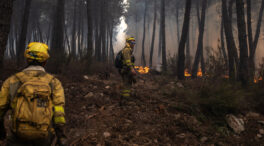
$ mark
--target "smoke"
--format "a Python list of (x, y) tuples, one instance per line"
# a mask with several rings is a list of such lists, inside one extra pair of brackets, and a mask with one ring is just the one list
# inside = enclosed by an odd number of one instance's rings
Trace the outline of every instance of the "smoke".
[[(121, 50), (124, 46), (126, 39), (127, 35), (127, 31), (128, 25), (127, 25), (125, 16), (121, 16), (120, 19), (120, 23), (119, 25), (115, 27), (114, 31), (118, 33), (116, 34), (115, 38), (116, 42), (114, 42), (114, 51), (115, 53)], [(123, 0), (123, 2), (122, 2), (124, 6), (124, 12), (126, 13), (129, 6), (129, 4), (128, 0)]]

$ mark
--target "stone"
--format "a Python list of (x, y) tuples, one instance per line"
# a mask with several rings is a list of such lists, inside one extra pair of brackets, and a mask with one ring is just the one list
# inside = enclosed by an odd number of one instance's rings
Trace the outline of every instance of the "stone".
[(262, 135), (261, 134), (257, 134), (257, 138), (262, 138)]
[(181, 138), (181, 139), (185, 138), (186, 134), (185, 136), (185, 133), (181, 133), (181, 134), (176, 135), (176, 137)]
[(258, 121), (258, 123), (262, 124), (263, 125), (264, 125), (264, 121)]
[(103, 134), (105, 138), (107, 138), (111, 136), (112, 135), (108, 132), (104, 132)]
[(107, 89), (108, 89), (111, 87), (109, 86), (104, 87)]
[(140, 133), (142, 132), (138, 131), (136, 132), (136, 136), (140, 136)]
[(259, 129), (259, 133), (263, 135), (264, 135), (264, 130), (263, 129)]
[(231, 114), (227, 115), (226, 116), (226, 120), (229, 127), (232, 128), (233, 131), (237, 134), (239, 134), (245, 130), (244, 123), (244, 121), (242, 119), (238, 118), (235, 116)]
[(83, 97), (88, 98), (89, 98), (94, 96), (93, 92), (90, 92)]
[(184, 88), (183, 84), (179, 82), (177, 82), (176, 85), (178, 88)]
[(88, 80), (90, 78), (86, 75), (82, 76), (84, 77), (84, 79)]
[(260, 114), (254, 112), (250, 112), (246, 114), (246, 117), (251, 118), (256, 118), (260, 116)]
[(199, 140), (203, 143), (205, 142), (209, 139), (207, 137), (203, 137)]

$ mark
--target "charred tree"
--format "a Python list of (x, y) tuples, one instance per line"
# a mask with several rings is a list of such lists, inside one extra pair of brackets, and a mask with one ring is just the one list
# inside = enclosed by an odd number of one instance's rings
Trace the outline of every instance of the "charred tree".
[[(87, 18), (88, 24), (87, 22), (88, 27), (87, 46), (88, 48), (86, 56), (87, 56), (87, 62), (89, 62), (91, 61), (91, 59), (93, 52), (93, 27), (94, 29), (93, 22), (93, 15), (92, 11), (93, 13), (92, 8), (93, 8), (92, 4), (92, 0), (87, 0)], [(89, 66), (90, 63), (88, 63)]]
[(221, 22), (220, 37), (220, 41), (221, 45), (220, 48), (222, 52), (225, 62), (226, 66), (228, 64), (228, 60), (225, 47), (224, 34), (224, 29), (223, 16), (222, 17)]
[(61, 72), (61, 68), (64, 63), (65, 58), (64, 43), (64, 29), (65, 25), (64, 14), (64, 10), (65, 0), (58, 0), (57, 3), (55, 12), (53, 20), (54, 20), (52, 35), (51, 50), (51, 56), (48, 67), (50, 68), (52, 72), (57, 73)]
[(77, 19), (76, 15), (77, 11), (77, 1), (74, 1), (74, 5), (73, 20), (72, 30), (71, 37), (71, 50), (69, 58), (69, 62), (70, 61), (73, 59), (75, 59), (77, 53), (76, 48), (76, 23)]
[(21, 24), (22, 22), (21, 26), (22, 25), (19, 39), (17, 47), (18, 47), (17, 60), (17, 66), (19, 66), (23, 64), (24, 64), (23, 57), (23, 53), (25, 49), (26, 44), (27, 32), (29, 16), (30, 12), (31, 4), (32, 0), (26, 0), (25, 2), (24, 13), (23, 18)]
[(198, 16), (199, 29), (199, 33), (197, 49), (195, 56), (194, 65), (193, 63), (192, 72), (192, 77), (197, 77), (197, 73), (199, 64), (199, 60), (201, 60), (201, 64), (203, 73), (204, 73), (204, 69), (203, 64), (204, 66), (203, 57), (203, 39), (204, 33), (205, 17), (207, 4), (207, 0), (203, 0), (202, 5), (201, 19), (200, 17), (199, 19), (199, 9), (198, 11), (197, 18)]
[(145, 0), (145, 8), (144, 13), (143, 28), (143, 35), (142, 44), (142, 48), (141, 61), (143, 66), (146, 66), (145, 51), (145, 42), (146, 28), (146, 22), (147, 8), (147, 0)]
[(149, 59), (150, 68), (152, 68), (152, 62), (153, 58), (154, 46), (155, 40), (156, 30), (156, 26), (157, 12), (156, 13), (157, 5), (157, 0), (154, 0), (154, 12), (153, 27), (152, 38), (150, 52), (150, 61)]
[(101, 53), (99, 61), (104, 61), (102, 62), (106, 61), (106, 23), (105, 18), (106, 20), (106, 14), (105, 14), (107, 10), (105, 9), (107, 9), (106, 4), (107, 1), (105, 0), (101, 0), (101, 11), (100, 15), (101, 13), (100, 30), (101, 30), (100, 33), (101, 49)]
[(166, 52), (166, 40), (165, 25), (165, 0), (161, 0), (161, 29), (160, 27), (161, 31), (161, 42), (162, 58), (162, 67), (163, 71), (167, 71), (167, 67)]
[(262, 22), (262, 19), (264, 7), (264, 0), (262, 0), (261, 5), (260, 12), (259, 10), (259, 15), (256, 28), (255, 37), (253, 38), (252, 30), (251, 15), (251, 0), (247, 0), (247, 27), (248, 33), (249, 51), (249, 74), (251, 79), (253, 80), (255, 73), (255, 54), (259, 38), (260, 34), (260, 30)]
[(0, 3), (0, 21), (1, 19), (0, 24), (0, 73), (3, 68), (3, 64), (4, 52), (5, 52), (8, 39), (8, 35), (10, 30), (10, 26), (11, 18), (12, 14), (13, 0), (6, 0), (1, 2)]
[(183, 25), (181, 37), (180, 44), (179, 42), (178, 54), (177, 71), (177, 75), (180, 80), (183, 80), (184, 78), (185, 61), (185, 47), (188, 35), (189, 30), (190, 18), (191, 6), (192, 0), (187, 0), (186, 3), (185, 13)]
[(238, 64), (237, 55), (237, 50), (234, 39), (233, 35), (232, 24), (232, 9), (231, 5), (233, 4), (231, 3), (233, 0), (230, 1), (229, 7), (230, 7), (228, 12), (226, 1), (227, 0), (222, 0), (222, 12), (224, 28), (225, 35), (226, 39), (228, 55), (229, 73), (229, 78), (232, 80), (236, 79), (236, 75), (235, 68), (236, 68)]
[(240, 0), (236, 0), (236, 5), (237, 19), (238, 35), (239, 41), (240, 55), (239, 72), (239, 79), (242, 83), (243, 85), (247, 85), (248, 81), (248, 53), (247, 40), (246, 27), (244, 11), (244, 2)]

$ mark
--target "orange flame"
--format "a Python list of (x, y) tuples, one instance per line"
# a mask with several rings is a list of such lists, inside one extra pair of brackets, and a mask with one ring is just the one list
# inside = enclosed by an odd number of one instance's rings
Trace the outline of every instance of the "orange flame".
[(185, 77), (190, 77), (192, 75), (190, 74), (188, 69), (185, 69), (184, 74)]
[[(185, 69), (184, 74), (185, 77), (189, 77), (192, 76), (189, 72), (189, 70), (187, 69)], [(200, 67), (197, 73), (197, 76), (200, 77), (202, 77), (203, 76), (201, 68)]]
[(258, 83), (258, 82), (263, 80), (263, 78), (261, 77), (257, 78), (256, 76), (254, 79), (254, 83)]
[(200, 77), (204, 76), (203, 75), (201, 68), (200, 67), (197, 73), (197, 76)]
[(150, 68), (148, 67), (138, 66), (133, 67), (138, 71), (136, 72), (139, 72), (141, 74), (145, 74), (149, 73)]

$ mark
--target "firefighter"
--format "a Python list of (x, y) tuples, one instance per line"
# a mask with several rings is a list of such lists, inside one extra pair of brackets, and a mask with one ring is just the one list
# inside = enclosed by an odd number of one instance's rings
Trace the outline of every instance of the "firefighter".
[(32, 42), (27, 47), (24, 53), (25, 58), (26, 58), (28, 65), (24, 70), (10, 77), (3, 83), (0, 94), (0, 140), (4, 140), (6, 136), (6, 132), (4, 126), (4, 115), (9, 109), (13, 110), (11, 115), (12, 119), (11, 134), (7, 138), (7, 145), (14, 146), (50, 146), (55, 135), (57, 136), (57, 145), (66, 145), (67, 139), (64, 132), (65, 118), (64, 107), (65, 103), (64, 90), (59, 80), (53, 76), (45, 72), (44, 67), (49, 57), (48, 46), (45, 44), (37, 42)]
[(120, 103), (121, 105), (125, 103), (126, 101), (126, 100), (130, 99), (131, 94), (131, 90), (132, 84), (136, 82), (135, 79), (136, 72), (134, 68), (134, 63), (135, 59), (133, 55), (133, 53), (134, 47), (136, 43), (135, 38), (131, 37), (128, 37), (126, 40), (126, 45), (122, 51), (122, 63), (123, 65), (121, 69), (119, 69), (119, 73), (121, 74), (123, 82), (123, 87), (121, 91), (121, 101)]

